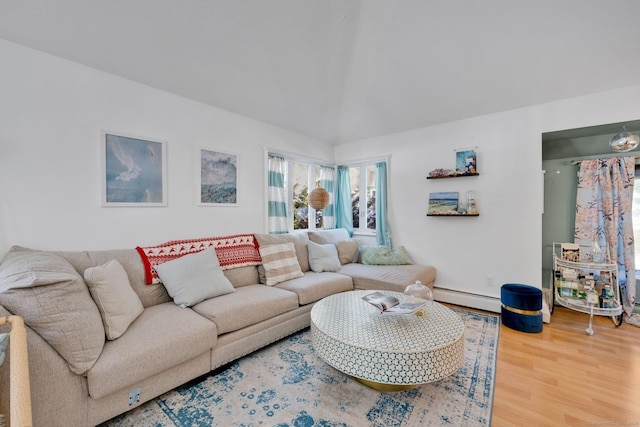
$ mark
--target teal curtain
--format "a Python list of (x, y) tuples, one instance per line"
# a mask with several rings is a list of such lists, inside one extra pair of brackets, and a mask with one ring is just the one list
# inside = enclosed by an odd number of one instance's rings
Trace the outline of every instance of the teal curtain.
[(285, 176), (285, 159), (280, 156), (269, 154), (268, 163), (268, 232), (272, 234), (283, 234), (288, 232), (287, 223), (287, 208), (286, 199)]
[(349, 168), (344, 166), (339, 166), (337, 169), (337, 186), (335, 208), (335, 224), (336, 228), (346, 228), (351, 236), (353, 233), (353, 218), (349, 172)]
[(390, 233), (389, 233), (387, 213), (387, 167), (386, 162), (376, 163), (376, 203), (375, 207), (376, 215), (376, 236), (377, 244), (391, 247)]
[(331, 229), (335, 228), (335, 199), (334, 180), (335, 168), (327, 166), (320, 166), (320, 186), (329, 192), (330, 196), (330, 202), (323, 211), (323, 229)]

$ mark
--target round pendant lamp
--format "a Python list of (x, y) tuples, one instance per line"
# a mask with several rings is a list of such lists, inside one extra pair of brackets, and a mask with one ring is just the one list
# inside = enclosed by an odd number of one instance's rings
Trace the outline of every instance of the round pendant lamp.
[(319, 182), (317, 188), (312, 190), (309, 196), (309, 204), (313, 209), (318, 210), (322, 210), (328, 205), (330, 200), (330, 196), (329, 192), (325, 189), (320, 187)]
[(613, 136), (610, 140), (609, 144), (612, 150), (616, 152), (627, 152), (637, 148), (640, 143), (640, 137), (636, 134), (627, 131), (624, 125), (621, 132)]

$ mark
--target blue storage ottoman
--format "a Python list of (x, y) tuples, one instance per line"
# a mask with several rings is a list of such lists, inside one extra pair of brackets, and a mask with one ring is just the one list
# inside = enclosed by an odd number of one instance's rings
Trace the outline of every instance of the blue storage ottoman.
[(505, 284), (501, 286), (502, 318), (502, 323), (509, 328), (528, 333), (538, 333), (542, 331), (543, 322), (541, 313), (543, 292), (539, 289), (531, 286), (519, 284)]

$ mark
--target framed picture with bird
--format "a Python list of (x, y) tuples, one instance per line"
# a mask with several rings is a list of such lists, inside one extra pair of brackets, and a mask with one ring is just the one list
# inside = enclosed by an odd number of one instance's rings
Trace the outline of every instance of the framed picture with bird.
[(102, 131), (102, 206), (167, 206), (166, 145), (166, 141), (104, 131)]

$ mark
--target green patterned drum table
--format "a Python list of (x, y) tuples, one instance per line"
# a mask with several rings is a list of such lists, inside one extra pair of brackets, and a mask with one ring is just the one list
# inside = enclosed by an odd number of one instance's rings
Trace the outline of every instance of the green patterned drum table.
[[(448, 308), (436, 302), (426, 309), (423, 316), (381, 314), (377, 308), (362, 300), (362, 296), (375, 291), (352, 291), (332, 295), (316, 303), (311, 312), (311, 337), (315, 352), (329, 365), (371, 387), (384, 391), (402, 390), (416, 385), (440, 380), (458, 370), (463, 363), (464, 351), (464, 324), (460, 317)], [(380, 291), (402, 300), (408, 299), (402, 292)]]

